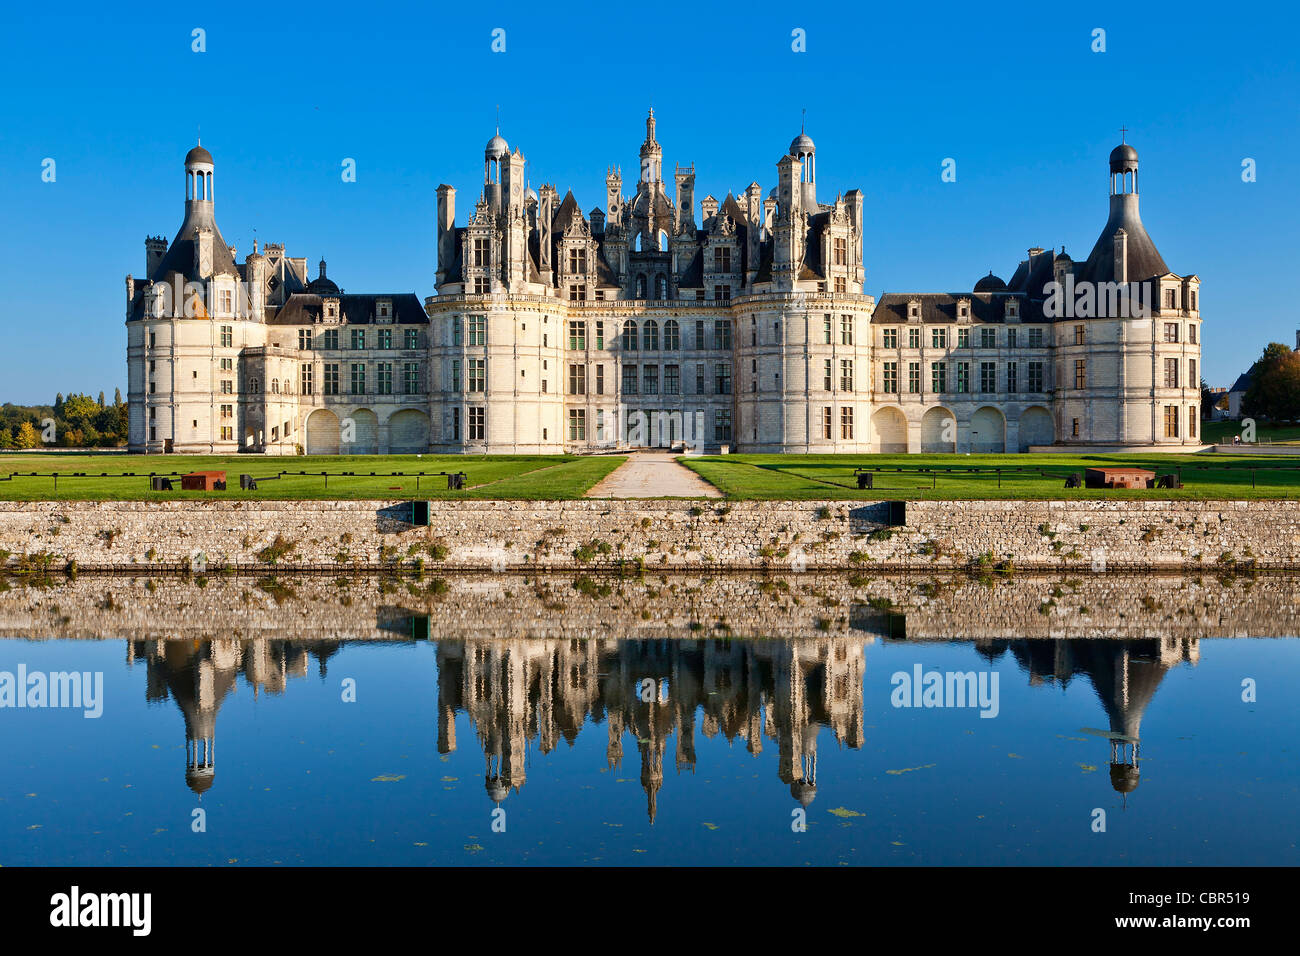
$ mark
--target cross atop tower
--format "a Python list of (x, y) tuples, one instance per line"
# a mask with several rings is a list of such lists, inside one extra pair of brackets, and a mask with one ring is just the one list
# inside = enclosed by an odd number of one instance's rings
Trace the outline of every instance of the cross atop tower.
[(1127, 127), (1122, 125), (1121, 129), (1122, 143), (1126, 143), (1126, 137)]

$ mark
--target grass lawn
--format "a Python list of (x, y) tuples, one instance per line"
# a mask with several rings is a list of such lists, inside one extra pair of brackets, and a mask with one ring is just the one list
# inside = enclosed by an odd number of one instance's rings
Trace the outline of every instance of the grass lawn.
[[(0, 500), (154, 500), (218, 498), (251, 499), (436, 499), (441, 498), (564, 499), (578, 498), (626, 459), (621, 457), (408, 455), (364, 456), (150, 456), (111, 454), (20, 454), (0, 454), (0, 480), (15, 472), (37, 472), (46, 477), (23, 476), (0, 481)], [(172, 491), (150, 492), (148, 473), (167, 474), (220, 469), (227, 472), (226, 492)], [(464, 491), (449, 491), (441, 471), (466, 473)], [(238, 484), (241, 472), (259, 479), (257, 491), (241, 491)], [(272, 477), (281, 471), (314, 473)], [(73, 472), (82, 472), (96, 477), (72, 477)], [(59, 473), (57, 491), (50, 473)], [(356, 477), (336, 477), (342, 472), (354, 472)], [(417, 489), (415, 472), (424, 472)], [(392, 477), (392, 472), (406, 472), (405, 476)], [(136, 477), (117, 477), (132, 472)], [(328, 480), (319, 473), (330, 472)]]
[[(1170, 498), (1193, 499), (1300, 498), (1300, 455), (1263, 457), (1212, 454), (1182, 455), (868, 455), (739, 455), (686, 457), (678, 459), (733, 499), (968, 499), (1001, 498), (1052, 499), (1089, 498)], [(1104, 465), (1147, 468), (1161, 474), (1182, 470), (1183, 490), (1122, 490), (1064, 489), (1065, 475)], [(878, 473), (873, 490), (857, 490), (853, 472), (855, 468), (953, 469), (952, 474)], [(965, 469), (998, 467), (1039, 469), (1047, 475), (1002, 475), (1000, 486), (996, 473), (969, 473)], [(1256, 466), (1254, 489), (1250, 466)]]
[[(1261, 443), (1293, 443), (1300, 444), (1300, 425), (1273, 425), (1265, 423), (1258, 423), (1256, 429), (1256, 440)], [(1212, 422), (1202, 422), (1202, 437), (1206, 443), (1221, 443), (1230, 444), (1233, 437), (1241, 433), (1241, 423), (1234, 421), (1216, 421)]]

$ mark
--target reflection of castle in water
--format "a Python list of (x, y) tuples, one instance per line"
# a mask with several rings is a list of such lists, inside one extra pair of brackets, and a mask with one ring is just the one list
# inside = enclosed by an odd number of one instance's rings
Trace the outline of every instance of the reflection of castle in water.
[(837, 741), (856, 749), (862, 745), (864, 649), (861, 639), (830, 638), (759, 641), (674, 640), (581, 640), (443, 641), (438, 644), (439, 718), (438, 751), (446, 753), (456, 750), (455, 712), (464, 709), (474, 726), (486, 757), (485, 788), (496, 803), (524, 785), (529, 744), (548, 754), (562, 738), (572, 744), (586, 720), (607, 723), (609, 768), (621, 766), (625, 732), (635, 736), (650, 820), (654, 820), (669, 736), (674, 736), (676, 770), (694, 770), (696, 723), (706, 738), (721, 734), (729, 741), (743, 739), (752, 754), (762, 752), (764, 737), (777, 743), (779, 776), (804, 807), (815, 797), (818, 728), (828, 726)]
[(1029, 675), (1031, 687), (1054, 682), (1065, 688), (1076, 675), (1087, 676), (1109, 719), (1110, 777), (1113, 790), (1125, 795), (1135, 790), (1140, 782), (1140, 727), (1143, 716), (1163, 678), (1171, 669), (1185, 662), (1195, 665), (1199, 660), (1199, 638), (1166, 638), (1138, 640), (1097, 640), (1073, 639), (977, 642), (977, 649), (991, 663), (1009, 649), (1017, 662)]
[[(486, 792), (498, 804), (525, 783), (530, 746), (549, 754), (563, 738), (572, 745), (586, 722), (607, 724), (607, 766), (621, 767), (626, 734), (635, 737), (650, 820), (654, 821), (670, 736), (674, 738), (675, 770), (694, 770), (696, 733), (744, 741), (750, 754), (761, 754), (765, 739), (777, 743), (779, 778), (806, 808), (816, 796), (818, 731), (828, 727), (838, 743), (857, 749), (863, 745), (865, 652), (861, 638), (829, 637), (783, 640), (583, 640), (499, 639), (440, 641), (436, 653), (439, 706), (438, 752), (457, 750), (455, 713), (465, 711), (484, 751)], [(187, 784), (198, 795), (212, 787), (215, 770), (215, 724), (218, 710), (241, 676), (258, 693), (283, 694), (290, 678), (306, 676), (315, 657), (321, 676), (341, 645), (333, 641), (219, 639), (208, 641), (128, 641), (128, 661), (146, 661), (148, 701), (175, 700), (185, 719)], [(1197, 638), (1141, 640), (1040, 639), (976, 642), (977, 651), (991, 663), (1009, 651), (1034, 685), (1057, 684), (1063, 687), (1080, 674), (1089, 680), (1109, 720), (1111, 786), (1126, 795), (1139, 784), (1140, 723), (1164, 675), (1180, 663), (1200, 660)]]
[(310, 658), (318, 660), (319, 673), (324, 676), (327, 660), (338, 651), (338, 642), (314, 642), (308, 645), (292, 641), (219, 639), (207, 641), (128, 641), (128, 664), (142, 657), (147, 664), (147, 699), (154, 702), (173, 698), (184, 716), (186, 739), (186, 783), (197, 795), (206, 792), (213, 784), (215, 772), (215, 725), (217, 712), (226, 696), (235, 689), (237, 677), (242, 676), (255, 693), (283, 694), (290, 677), (306, 677)]

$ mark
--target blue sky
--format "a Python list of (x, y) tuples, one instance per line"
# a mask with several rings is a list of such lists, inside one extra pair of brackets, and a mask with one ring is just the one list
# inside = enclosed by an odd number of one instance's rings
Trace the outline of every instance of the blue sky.
[[(8, 5), (0, 22), (0, 280), (3, 284), (4, 379), (0, 401), (49, 401), (55, 392), (125, 389), (124, 276), (143, 273), (145, 235), (173, 236), (183, 216), (182, 160), (198, 129), (214, 158), (217, 222), (242, 257), (257, 238), (285, 243), (290, 254), (329, 261), (329, 275), (349, 291), (434, 293), (436, 186), (456, 185), (461, 223), (482, 182), (482, 152), (500, 105), (501, 132), (528, 157), (531, 179), (572, 189), (585, 210), (603, 203), (605, 167), (620, 163), (630, 191), (647, 106), (654, 105), (667, 173), (676, 162), (696, 164), (698, 197), (775, 184), (775, 164), (798, 131), (802, 108), (817, 146), (819, 198), (858, 187), (865, 193), (867, 293), (965, 290), (990, 269), (1006, 278), (1033, 244), (1086, 256), (1107, 218), (1107, 156), (1124, 125), (1140, 153), (1143, 220), (1172, 271), (1203, 278), (1204, 372), (1211, 383), (1228, 384), (1272, 339), (1293, 345), (1300, 320), (1290, 296), (1300, 209), (1300, 78), (1292, 38), (1300, 16), (1286, 8), (1124, 4), (1088, 10), (1076, 5), (793, 5), (753, 2), (735, 6), (622, 4), (556, 9), (551, 4), (399, 5), (318, 3), (287, 7), (169, 8)], [(941, 183), (940, 165), (948, 156), (957, 160), (957, 182)], [(491, 53), (491, 31), (506, 30), (506, 53)], [(1257, 182), (1240, 180), (1245, 157), (1257, 160)], [(1106, 53), (1090, 51), (1094, 28), (1106, 29)], [(806, 30), (807, 52), (791, 52), (793, 29)], [(343, 159), (356, 159), (357, 182), (341, 181)], [(206, 52), (191, 51), (195, 27), (206, 30)], [(55, 159), (56, 182), (41, 182), (45, 158)]]

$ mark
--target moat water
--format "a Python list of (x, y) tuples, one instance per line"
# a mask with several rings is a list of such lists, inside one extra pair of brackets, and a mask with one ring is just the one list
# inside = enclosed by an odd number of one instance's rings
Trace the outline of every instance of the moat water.
[[(1300, 640), (1258, 623), (1263, 591), (1295, 604), (1287, 581), (1218, 598), (1213, 624), (1189, 614), (1154, 615), (1138, 627), (1099, 606), (1086, 609), (1096, 634), (1038, 612), (1048, 630), (1022, 638), (949, 623), (951, 634), (915, 633), (928, 604), (893, 611), (884, 623), (819, 618), (805, 633), (738, 634), (694, 625), (641, 638), (646, 612), (614, 609), (600, 634), (552, 601), (546, 636), (519, 635), (519, 609), (500, 609), (502, 636), (466, 632), (433, 613), (382, 617), (375, 633), (340, 635), (364, 600), (291, 600), (265, 587), (255, 594), (256, 632), (193, 612), (176, 625), (130, 619), (132, 602), (158, 592), (109, 584), (6, 594), (0, 608), (0, 865), (498, 865), (503, 864), (1298, 865)], [(1013, 591), (953, 588), (939, 621), (986, 620)], [(167, 606), (182, 606), (206, 589), (189, 582), (171, 585)], [(55, 676), (82, 674), (81, 699)], [(126, 619), (113, 628), (101, 624), (106, 606)], [(728, 610), (694, 607), (696, 619)]]

